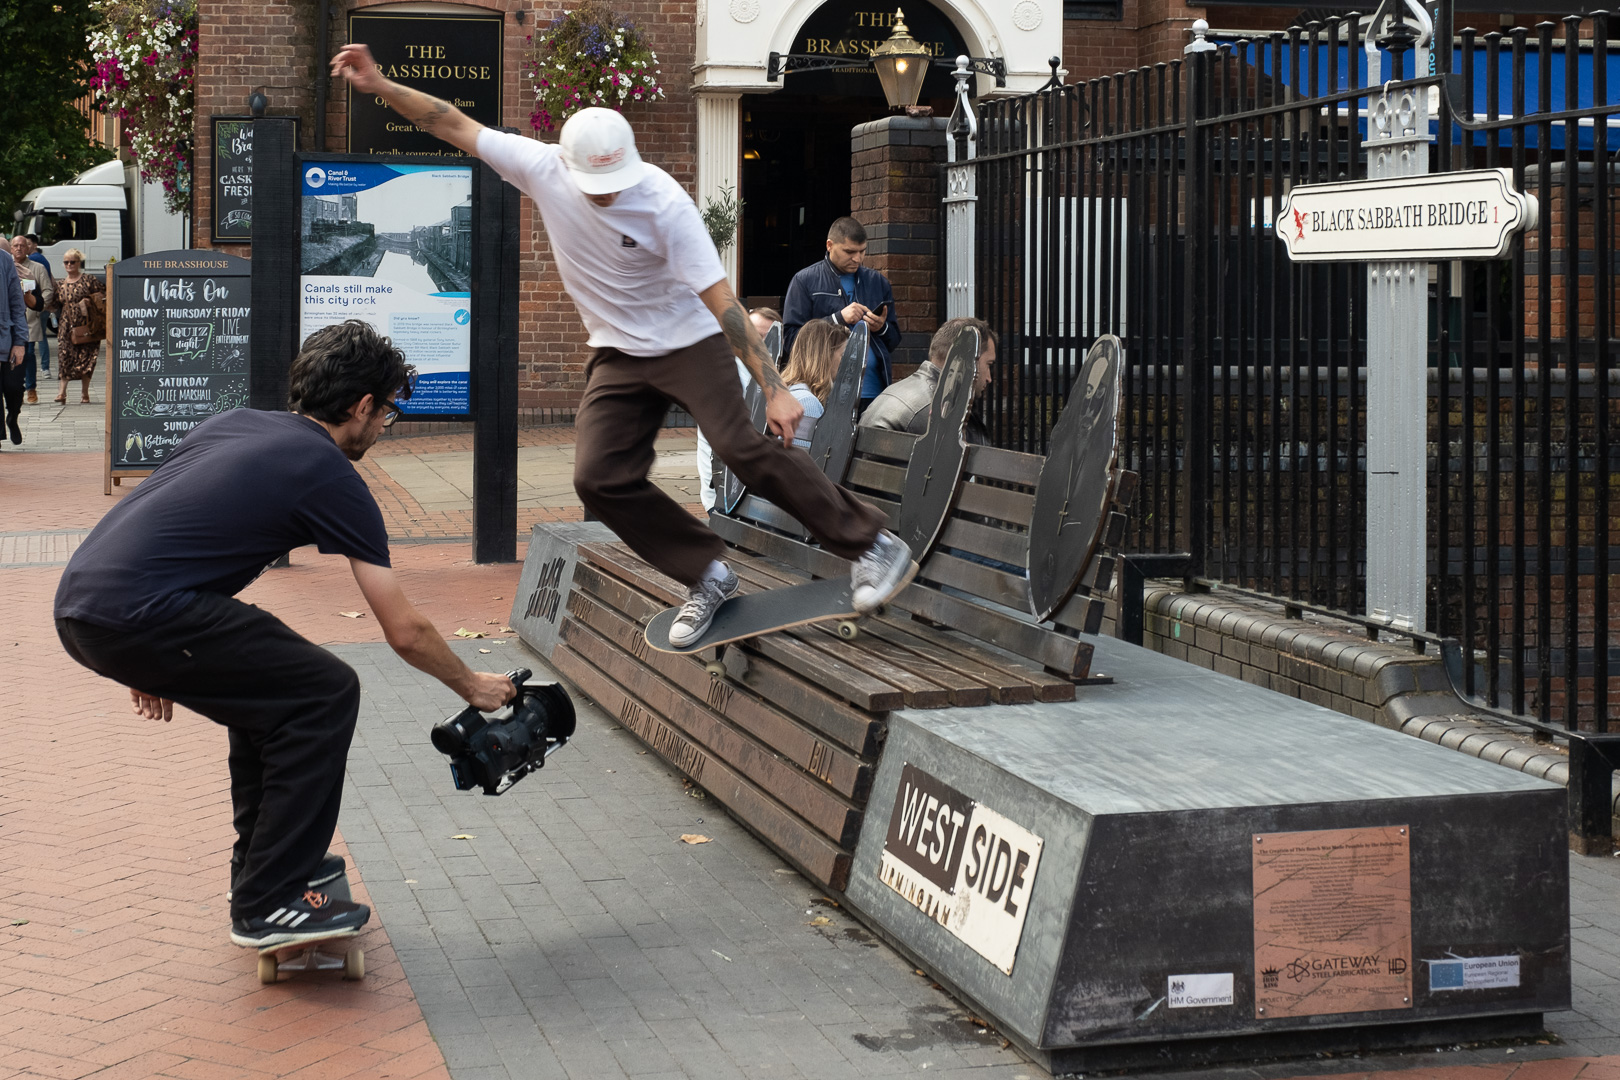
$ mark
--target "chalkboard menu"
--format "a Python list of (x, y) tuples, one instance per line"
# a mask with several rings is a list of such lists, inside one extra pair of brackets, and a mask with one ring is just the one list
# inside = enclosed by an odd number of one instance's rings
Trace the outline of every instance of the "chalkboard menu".
[[(212, 121), (213, 172), (212, 239), (215, 243), (252, 242), (253, 118), (240, 116), (213, 116)], [(295, 117), (294, 142), (298, 142), (298, 125)]]
[(109, 303), (108, 475), (156, 469), (190, 429), (215, 413), (247, 406), (249, 389), (250, 260), (206, 249), (151, 253), (112, 264)]

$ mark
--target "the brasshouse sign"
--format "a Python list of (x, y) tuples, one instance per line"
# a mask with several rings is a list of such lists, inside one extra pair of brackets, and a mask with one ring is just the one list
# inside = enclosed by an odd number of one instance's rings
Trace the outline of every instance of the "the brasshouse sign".
[(1283, 201), (1275, 230), (1293, 261), (1387, 261), (1503, 258), (1514, 235), (1537, 224), (1536, 199), (1513, 188), (1508, 169), (1490, 169), (1389, 179), (1295, 186)]

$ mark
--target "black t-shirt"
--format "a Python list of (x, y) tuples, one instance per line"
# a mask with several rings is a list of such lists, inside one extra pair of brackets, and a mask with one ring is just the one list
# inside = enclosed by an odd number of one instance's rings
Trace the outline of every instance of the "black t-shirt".
[(325, 429), (309, 419), (295, 414), (239, 409), (213, 416), (188, 433), (167, 461), (103, 518), (70, 559), (56, 593), (54, 614), (110, 628), (133, 630), (158, 624), (184, 610), (201, 593), (235, 595), (275, 560), (296, 547), (313, 544), (323, 553), (344, 555), (379, 566), (390, 566), (385, 526), (379, 509), (365, 482)]

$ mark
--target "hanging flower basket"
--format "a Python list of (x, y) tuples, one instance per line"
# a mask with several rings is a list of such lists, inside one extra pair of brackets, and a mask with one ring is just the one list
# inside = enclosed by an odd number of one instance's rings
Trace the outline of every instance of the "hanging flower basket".
[(100, 108), (118, 117), (130, 140), (131, 148), (144, 180), (163, 184), (167, 209), (178, 214), (187, 210), (191, 185), (195, 74), (198, 36), (196, 0), (91, 0), (105, 21), (88, 36), (96, 70), (88, 82)]
[(657, 56), (635, 25), (615, 13), (604, 0), (588, 0), (557, 18), (529, 38), (530, 50), (524, 66), (524, 77), (533, 82), (534, 102), (530, 126), (543, 133), (557, 129), (572, 114), (587, 107), (598, 106), (621, 110), (626, 103), (649, 101), (664, 97)]

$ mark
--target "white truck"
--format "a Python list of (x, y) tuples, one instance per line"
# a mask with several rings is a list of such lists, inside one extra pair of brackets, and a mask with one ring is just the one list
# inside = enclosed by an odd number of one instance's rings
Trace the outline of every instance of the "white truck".
[(63, 274), (62, 253), (74, 247), (85, 253), (85, 271), (103, 276), (108, 261), (163, 250), (189, 247), (189, 215), (172, 213), (165, 208), (161, 184), (140, 182), (137, 168), (114, 159), (85, 171), (67, 183), (30, 190), (13, 213), (16, 224), (12, 231), (39, 235), (41, 249), (57, 275)]

